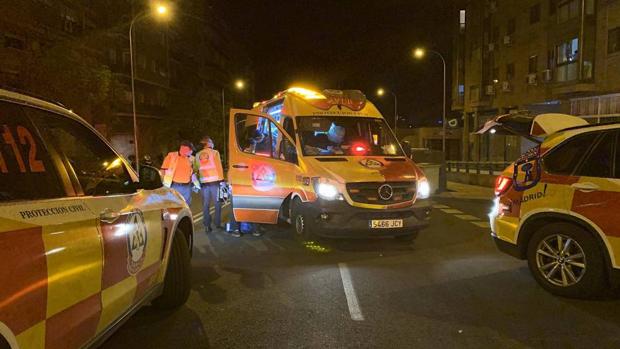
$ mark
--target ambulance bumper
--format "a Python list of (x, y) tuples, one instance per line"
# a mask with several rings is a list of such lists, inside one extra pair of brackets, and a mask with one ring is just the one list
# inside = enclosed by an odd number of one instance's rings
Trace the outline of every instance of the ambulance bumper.
[[(416, 235), (418, 231), (429, 225), (431, 206), (430, 200), (419, 200), (411, 207), (399, 209), (383, 210), (361, 208), (352, 206), (344, 201), (327, 201), (319, 199), (305, 207), (312, 221), (315, 235), (328, 238), (373, 238), (392, 237)], [(374, 229), (370, 227), (371, 220), (402, 220), (403, 228), (381, 229)]]

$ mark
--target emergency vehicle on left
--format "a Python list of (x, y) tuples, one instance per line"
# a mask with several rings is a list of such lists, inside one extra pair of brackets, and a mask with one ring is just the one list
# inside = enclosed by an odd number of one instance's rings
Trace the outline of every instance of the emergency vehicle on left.
[(96, 131), (77, 115), (59, 105), (0, 89), (0, 348), (78, 348), (94, 346), (100, 343), (141, 306), (148, 303), (161, 308), (172, 308), (185, 304), (190, 292), (190, 256), (193, 232), (191, 213), (180, 194), (162, 186), (159, 171), (150, 167), (141, 167), (139, 177), (123, 158)]

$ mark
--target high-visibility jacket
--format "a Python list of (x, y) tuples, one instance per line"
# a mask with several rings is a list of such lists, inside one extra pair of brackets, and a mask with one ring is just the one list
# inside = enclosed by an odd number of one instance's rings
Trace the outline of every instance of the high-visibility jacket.
[(207, 183), (218, 182), (224, 180), (224, 176), (223, 169), (219, 152), (208, 147), (198, 152), (194, 161), (194, 170), (198, 175), (200, 183)]
[[(177, 169), (177, 165), (179, 160), (183, 160), (177, 150), (177, 152), (168, 153), (161, 168), (162, 182), (166, 187), (170, 187), (172, 185), (174, 176)], [(189, 167), (192, 172), (190, 177), (190, 181), (197, 187), (201, 187), (198, 180), (194, 170), (193, 169), (194, 157), (190, 155), (188, 158), (190, 165)]]

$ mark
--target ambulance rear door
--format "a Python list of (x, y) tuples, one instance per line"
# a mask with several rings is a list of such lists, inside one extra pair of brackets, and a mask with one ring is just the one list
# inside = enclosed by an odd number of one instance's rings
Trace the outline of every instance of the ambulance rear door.
[(297, 184), (296, 179), (300, 171), (298, 164), (298, 157), (294, 142), (289, 134), (284, 131), (277, 121), (267, 114), (246, 110), (232, 109), (230, 114), (229, 133), (229, 162), (230, 166), (228, 174), (229, 182), (232, 186), (233, 208), (235, 219), (240, 222), (277, 224), (280, 209), (287, 196), (294, 191)]

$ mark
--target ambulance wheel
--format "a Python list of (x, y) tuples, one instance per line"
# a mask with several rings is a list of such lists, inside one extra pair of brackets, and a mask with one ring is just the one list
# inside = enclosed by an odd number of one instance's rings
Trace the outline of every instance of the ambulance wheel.
[(555, 295), (574, 298), (591, 298), (602, 294), (606, 285), (604, 256), (596, 241), (589, 232), (578, 226), (569, 223), (557, 222), (545, 226), (535, 232), (528, 244), (527, 255), (529, 269), (538, 283), (545, 289)]
[(312, 241), (316, 239), (310, 219), (307, 214), (304, 213), (302, 201), (298, 198), (294, 198), (291, 210), (291, 223), (293, 232), (296, 238), (302, 242), (307, 241)]
[(190, 255), (188, 245), (185, 237), (182, 231), (178, 229), (174, 235), (166, 273), (165, 275), (163, 293), (153, 301), (153, 306), (163, 309), (170, 309), (178, 307), (185, 304), (189, 296), (191, 287), (191, 276)]

